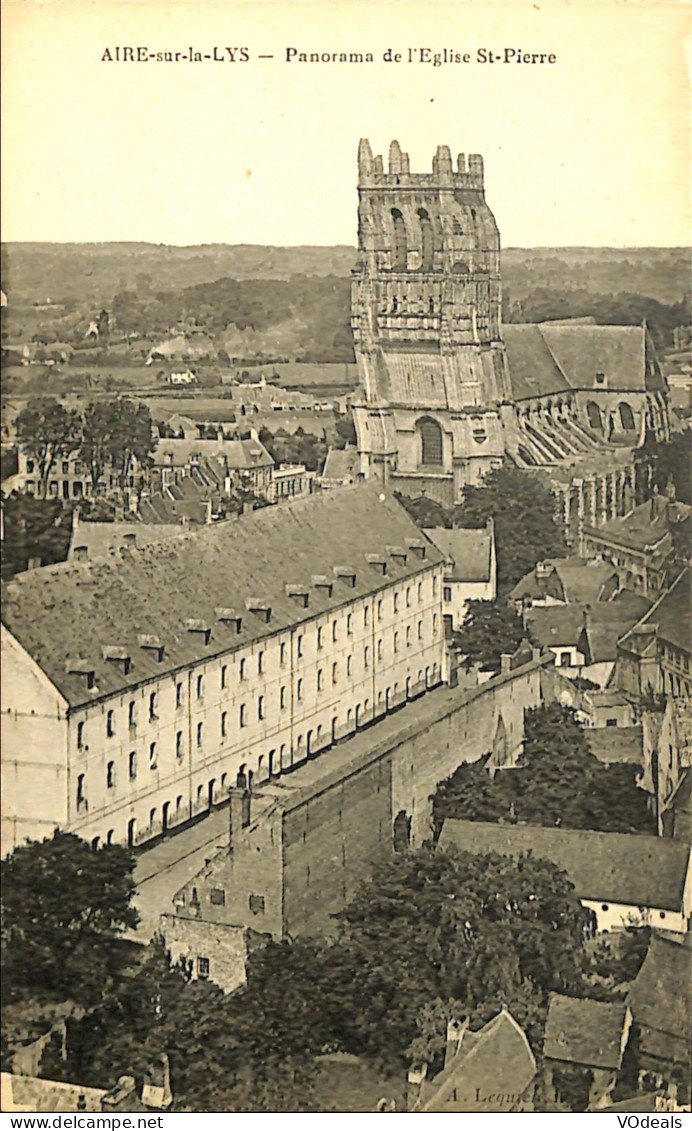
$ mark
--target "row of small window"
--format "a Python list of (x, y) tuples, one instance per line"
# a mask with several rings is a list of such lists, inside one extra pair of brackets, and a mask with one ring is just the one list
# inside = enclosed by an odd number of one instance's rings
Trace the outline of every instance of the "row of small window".
[[(149, 695), (148, 718), (151, 723), (157, 720), (158, 692), (153, 692)], [(108, 709), (106, 716), (106, 737), (114, 737), (116, 732), (115, 717), (115, 709)], [(131, 700), (128, 709), (128, 728), (133, 731), (137, 725), (136, 700)], [(85, 723), (81, 720), (77, 726), (77, 747), (82, 750), (85, 746)], [(196, 679), (196, 694), (198, 701), (204, 698), (204, 677), (201, 673)], [(183, 684), (179, 682), (176, 686), (176, 709), (183, 706)], [(220, 685), (223, 690), (227, 685), (227, 665), (223, 665), (220, 670)], [(370, 665), (370, 648), (366, 645), (363, 655), (363, 666), (367, 669)], [(393, 632), (393, 652), (398, 653), (400, 646), (400, 633)], [(405, 628), (405, 644), (407, 648), (412, 644), (411, 625)], [(264, 652), (259, 652), (258, 657), (258, 674), (263, 674)], [(423, 621), (419, 620), (417, 627), (417, 641), (423, 641)], [(383, 660), (383, 639), (377, 642), (377, 660)], [(332, 666), (332, 684), (338, 683), (338, 666), (335, 662)], [(239, 665), (239, 678), (244, 680), (246, 659), (242, 658)], [(348, 656), (346, 663), (346, 674), (349, 678), (352, 673), (352, 656)], [(302, 699), (303, 679), (298, 679), (297, 684), (297, 699)], [(432, 622), (433, 636), (437, 634), (438, 618), (434, 613)], [(323, 672), (319, 670), (317, 691), (322, 690), (323, 682)], [(281, 688), (281, 709), (285, 707), (285, 688)], [(263, 697), (259, 696), (259, 718), (263, 719), (262, 708)], [(299, 636), (299, 655), (302, 655), (302, 643), (303, 637)], [(281, 644), (281, 649), (285, 649), (285, 644)]]
[[(65, 459), (61, 463), (61, 471), (64, 476), (71, 473), (76, 474), (81, 474), (84, 469), (82, 464), (78, 459), (71, 463)], [(26, 464), (26, 474), (32, 474), (36, 468), (35, 461), (31, 459), (27, 459)]]

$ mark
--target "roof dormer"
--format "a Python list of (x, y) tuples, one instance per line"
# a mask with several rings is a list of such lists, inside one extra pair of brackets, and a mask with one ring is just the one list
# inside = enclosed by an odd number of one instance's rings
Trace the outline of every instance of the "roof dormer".
[(311, 580), (311, 584), (316, 588), (323, 591), (328, 597), (332, 597), (333, 585), (333, 580), (325, 575), (312, 575)]
[(269, 623), (271, 618), (271, 600), (258, 596), (246, 598), (246, 608), (257, 616), (261, 620), (265, 623)]
[(231, 626), (235, 626), (235, 631), (240, 634), (242, 627), (242, 616), (237, 610), (231, 607), (215, 607), (215, 615), (220, 622)]
[(189, 618), (184, 622), (185, 628), (188, 633), (194, 633), (202, 635), (204, 639), (204, 644), (208, 645), (211, 639), (212, 633), (210, 626), (204, 620), (196, 618)]
[(423, 539), (409, 538), (406, 541), (406, 545), (410, 551), (422, 560), (426, 558), (427, 552), (427, 544)]
[(388, 545), (386, 548), (387, 554), (399, 565), (406, 565), (408, 554), (407, 550), (400, 546), (392, 546)]
[(68, 659), (66, 666), (66, 670), (68, 675), (78, 675), (85, 678), (87, 689), (92, 690), (95, 686), (95, 671), (93, 663), (80, 657)]
[(357, 571), (353, 567), (345, 565), (337, 565), (333, 567), (333, 572), (336, 578), (343, 580), (348, 585), (352, 588), (355, 588), (357, 577)]
[(104, 645), (101, 650), (103, 660), (113, 663), (122, 663), (123, 667), (123, 674), (128, 675), (130, 671), (132, 663), (128, 648), (122, 645)]
[(386, 575), (388, 562), (386, 553), (380, 552), (374, 553), (365, 553), (365, 560), (379, 572), (383, 575)]
[(155, 653), (157, 662), (162, 663), (165, 653), (165, 648), (159, 636), (152, 634), (138, 634), (137, 639), (138, 645), (143, 649), (151, 651)]

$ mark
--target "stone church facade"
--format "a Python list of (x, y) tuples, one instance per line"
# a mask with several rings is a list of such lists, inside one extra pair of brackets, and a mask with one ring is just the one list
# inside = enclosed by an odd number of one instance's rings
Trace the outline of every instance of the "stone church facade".
[[(352, 324), (361, 385), (353, 402), (361, 473), (408, 495), (425, 494), (449, 506), (459, 500), (465, 485), (476, 484), (507, 455), (519, 467), (554, 471), (558, 495), (563, 499), (565, 479), (586, 484), (585, 499), (575, 500), (574, 511), (592, 516), (596, 500), (604, 518), (621, 512), (636, 491), (630, 451), (649, 431), (662, 440), (669, 435), (667, 388), (645, 326), (597, 326), (592, 318), (531, 325), (501, 325), (500, 237), (496, 221), (485, 199), (483, 161), (481, 155), (458, 156), (454, 164), (448, 146), (438, 146), (430, 173), (411, 173), (408, 156), (395, 140), (390, 145), (387, 171), (364, 138), (359, 147), (358, 259), (352, 286)], [(596, 472), (597, 490), (589, 486)]]

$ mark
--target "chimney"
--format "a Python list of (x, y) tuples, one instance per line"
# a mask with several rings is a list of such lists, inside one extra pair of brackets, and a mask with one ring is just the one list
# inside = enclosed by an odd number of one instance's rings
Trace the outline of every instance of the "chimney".
[(462, 1022), (454, 1018), (448, 1022), (446, 1036), (445, 1060), (444, 1067), (447, 1068), (451, 1061), (458, 1055), (464, 1035), (468, 1028), (469, 1024), (469, 1019), (468, 1017)]
[(232, 856), (242, 830), (250, 821), (245, 818), (249, 816), (249, 806), (250, 796), (249, 791), (243, 786), (237, 785), (229, 788), (229, 852)]
[(27, 564), (27, 570), (33, 570), (41, 567), (42, 563), (42, 559), (39, 557), (29, 557)]
[(508, 653), (503, 653), (500, 658), (501, 664), (500, 674), (508, 674), (511, 672), (511, 668), (512, 654)]

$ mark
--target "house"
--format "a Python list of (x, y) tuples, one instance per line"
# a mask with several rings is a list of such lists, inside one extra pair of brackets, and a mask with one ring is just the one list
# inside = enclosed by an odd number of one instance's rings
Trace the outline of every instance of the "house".
[(259, 782), (329, 747), (346, 729), (353, 730), (440, 683), (443, 677), (442, 559), (398, 503), (373, 485), (296, 499), (290, 506), (262, 508), (232, 522), (208, 525), (164, 541), (86, 562), (72, 561), (19, 575), (5, 586), (3, 596), (3, 824), (11, 845), (62, 827), (94, 842), (139, 844), (205, 812), (223, 799), (242, 767), (252, 770)]
[(598, 527), (587, 525), (583, 527), (580, 543), (582, 555), (594, 557), (599, 556), (617, 568), (620, 585), (647, 596), (655, 597), (665, 589), (675, 549), (672, 530), (689, 516), (690, 508), (674, 501), (674, 490), (670, 498), (655, 493), (651, 499), (635, 507), (624, 516), (610, 519)]
[(463, 851), (480, 854), (493, 852), (514, 857), (530, 852), (535, 858), (548, 860), (567, 873), (582, 904), (594, 913), (597, 931), (615, 930), (634, 922), (684, 934), (692, 911), (692, 867), (690, 844), (651, 836), (520, 825), (508, 825), (447, 819), (444, 823), (439, 842), (442, 848), (454, 845)]
[(352, 484), (357, 481), (359, 473), (359, 463), (357, 447), (348, 444), (344, 449), (329, 448), (319, 480), (322, 489), (331, 489)]
[(1, 1111), (9, 1112), (102, 1112), (101, 1102), (106, 1093), (105, 1089), (88, 1087), (78, 1084), (3, 1072), (1, 1078)]
[(627, 632), (623, 633), (617, 644), (617, 660), (613, 683), (637, 704), (654, 694), (663, 694), (678, 699), (692, 699), (692, 636), (688, 628), (692, 622), (692, 570), (688, 567), (683, 569), (674, 582)]
[(196, 373), (188, 367), (183, 369), (171, 371), (166, 378), (168, 384), (173, 385), (195, 385), (199, 382)]
[(634, 727), (637, 722), (636, 712), (630, 700), (621, 692), (615, 688), (609, 688), (604, 690), (588, 689), (583, 691), (579, 700), (578, 716), (581, 723), (590, 730), (609, 728), (627, 728)]
[(464, 619), (468, 602), (474, 600), (494, 601), (497, 593), (497, 570), (493, 519), (490, 518), (484, 529), (444, 528), (434, 528), (426, 530), (426, 534), (445, 558), (444, 589), (444, 608), (445, 622), (450, 630), (459, 630)]
[(589, 1085), (588, 1107), (605, 1107), (616, 1083), (629, 1036), (632, 1020), (630, 1009), (626, 1004), (574, 998), (555, 993), (550, 993), (544, 1033), (543, 1054), (543, 1070), (547, 1093), (559, 1099), (559, 1073), (563, 1066), (577, 1066), (583, 1069)]
[(609, 682), (618, 654), (618, 641), (651, 607), (650, 601), (642, 595), (622, 591), (614, 600), (590, 605), (571, 604), (528, 608), (525, 612), (525, 624), (530, 635), (537, 643), (553, 652), (557, 666), (564, 670), (564, 674), (587, 678), (603, 687)]
[(654, 936), (644, 961), (629, 991), (628, 1000), (639, 1045), (641, 1072), (661, 1075), (666, 1080), (676, 1079), (679, 1083), (679, 1097), (682, 1103), (690, 1104), (690, 1082), (692, 1078), (692, 948), (661, 937)]
[(596, 602), (611, 600), (620, 588), (617, 572), (610, 563), (595, 559), (568, 557), (570, 558), (547, 559), (536, 564), (535, 568), (521, 579), (507, 597), (516, 607), (519, 613), (526, 608), (569, 604), (590, 605)]
[(150, 543), (179, 535), (183, 532), (181, 524), (140, 523), (134, 522), (89, 522), (81, 519), (78, 510), (74, 510), (72, 532), (68, 554), (68, 561), (83, 561), (100, 557), (123, 549), (146, 546)]
[(532, 1086), (536, 1071), (536, 1062), (525, 1034), (508, 1010), (504, 1009), (477, 1032), (469, 1029), (468, 1020), (462, 1023), (453, 1020), (448, 1024), (445, 1063), (441, 1072), (428, 1081), (426, 1066), (409, 1071), (409, 1111), (433, 1113), (496, 1113), (532, 1111)]
[(246, 438), (226, 439), (221, 431), (217, 439), (188, 439), (168, 438), (160, 441), (153, 458), (153, 469), (150, 477), (154, 488), (163, 488), (176, 483), (211, 459), (223, 464), (227, 481), (224, 492), (230, 495), (233, 485), (241, 485), (259, 496), (267, 497), (271, 495), (274, 461), (260, 441), (256, 430), (250, 430)]
[(304, 465), (282, 464), (278, 467), (274, 466), (272, 472), (272, 479), (269, 494), (270, 501), (278, 502), (302, 496), (311, 492), (314, 485), (314, 472), (308, 472)]

